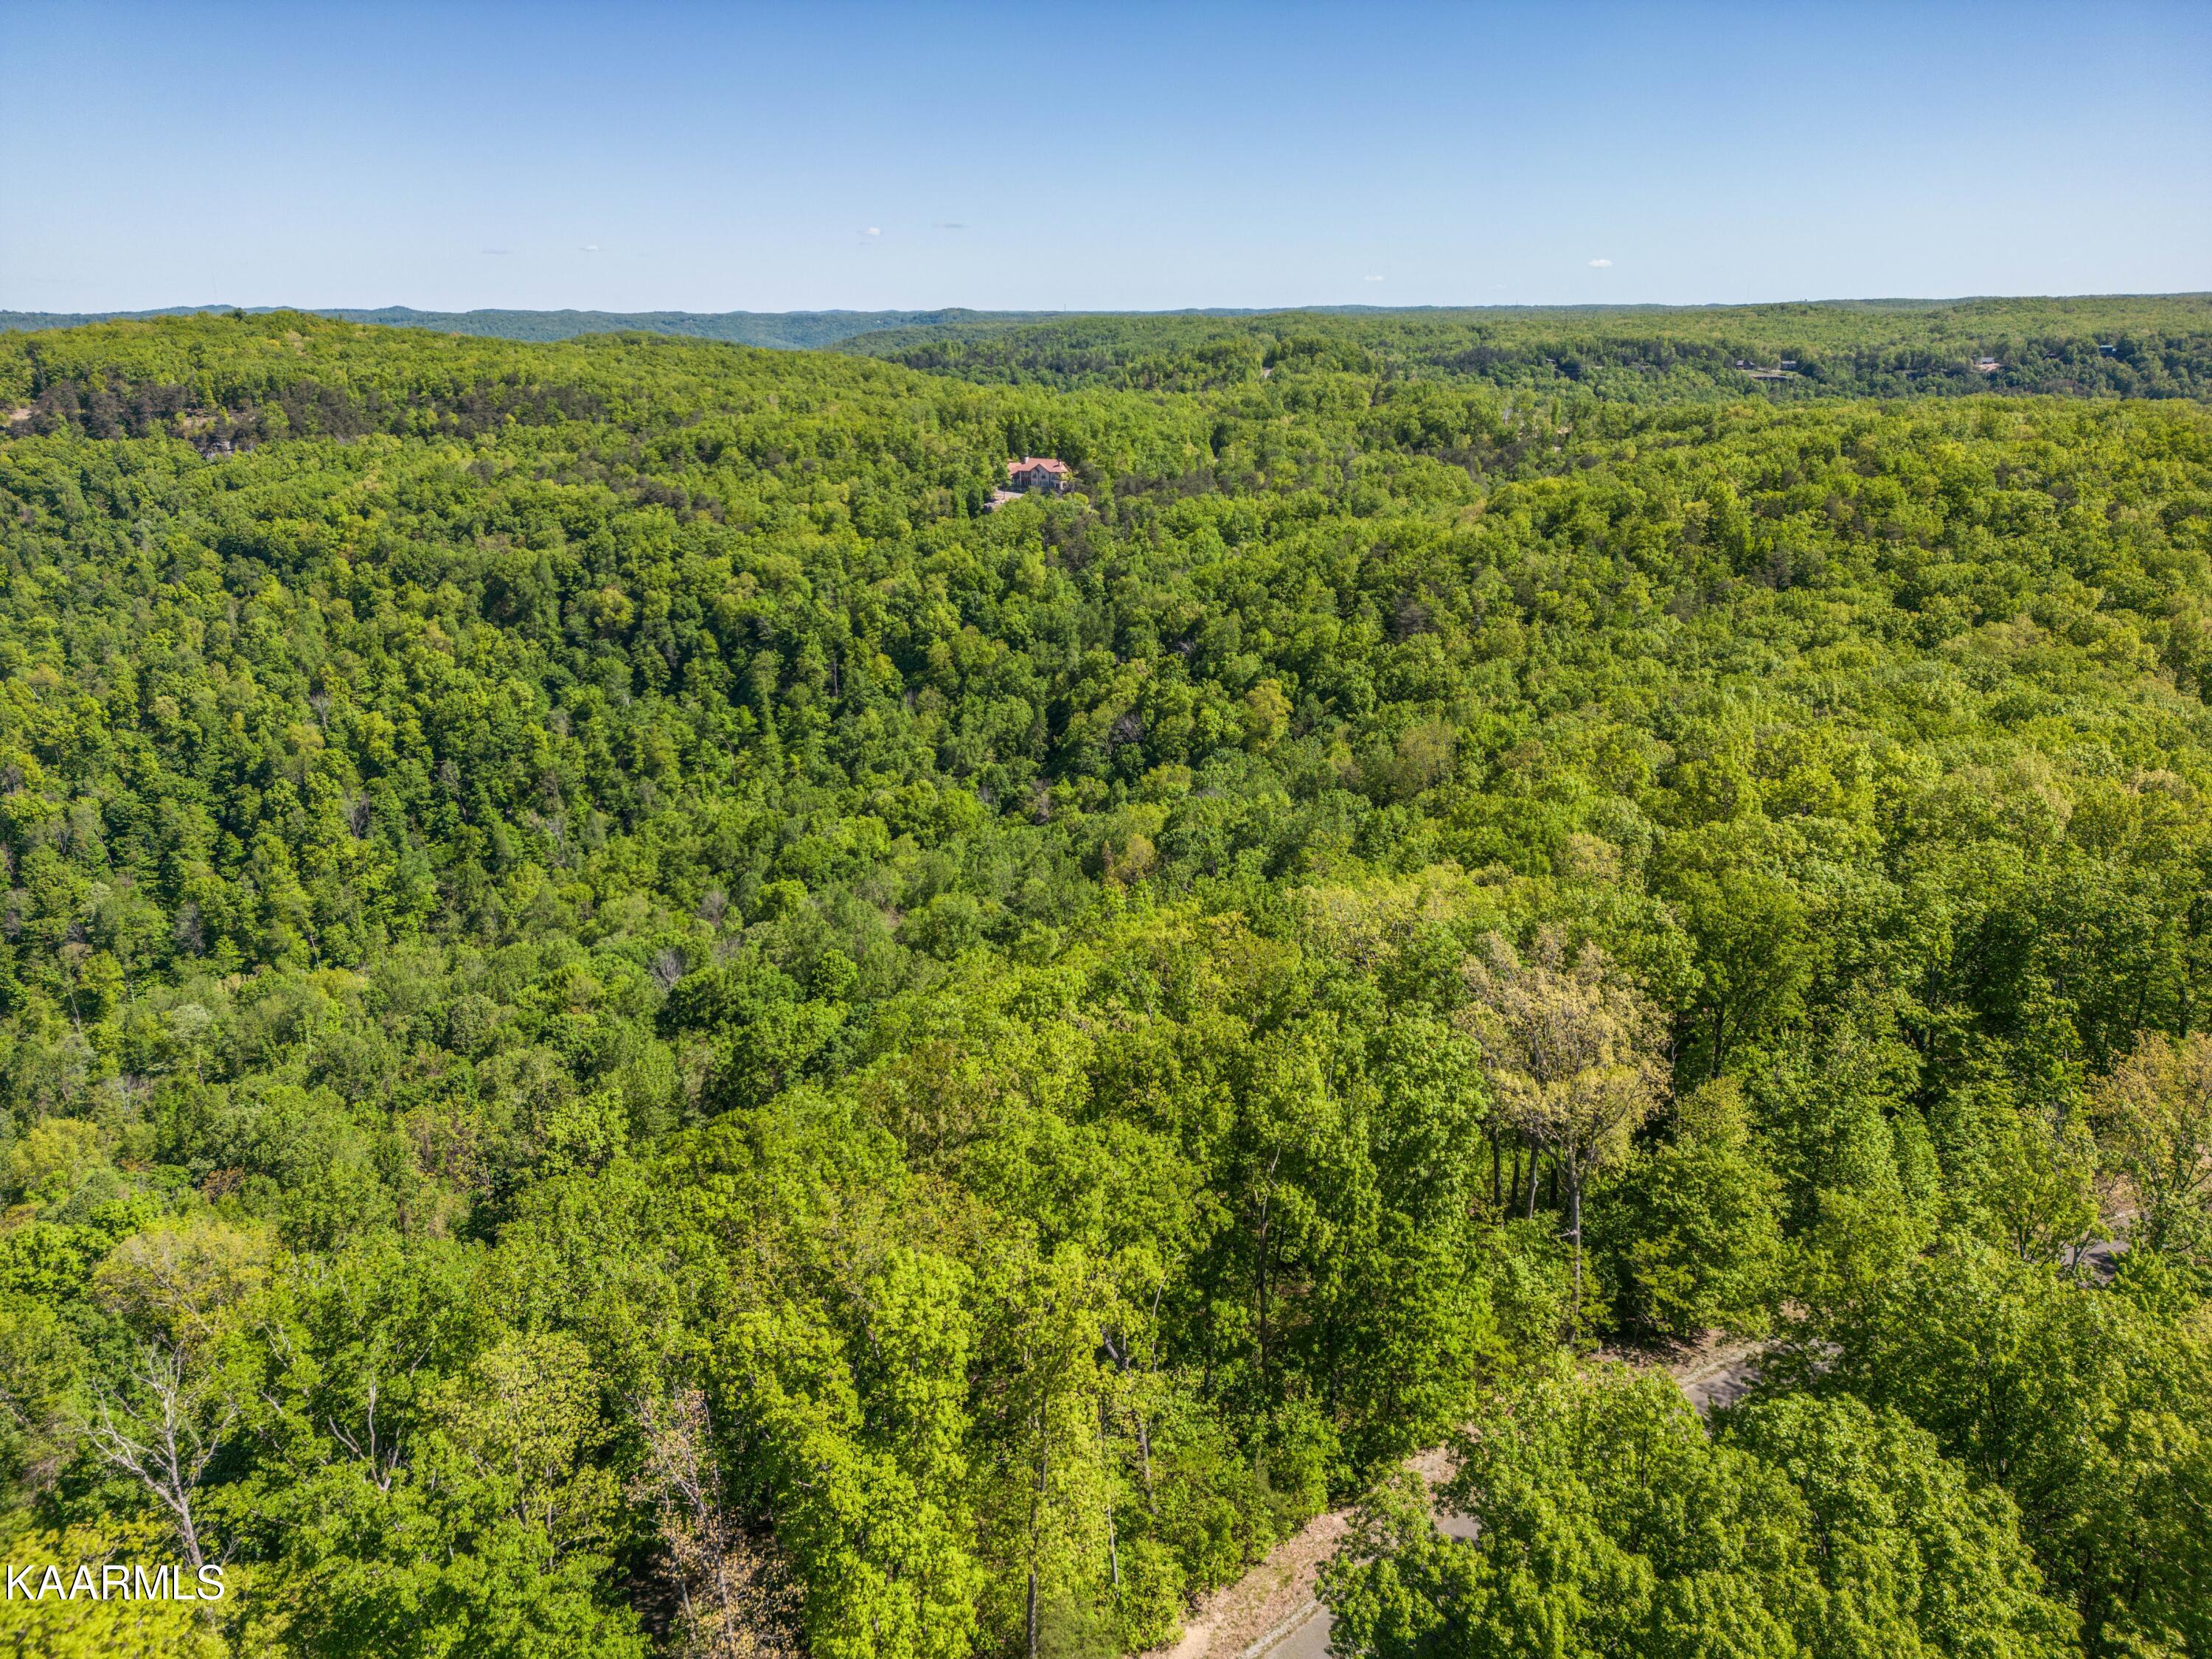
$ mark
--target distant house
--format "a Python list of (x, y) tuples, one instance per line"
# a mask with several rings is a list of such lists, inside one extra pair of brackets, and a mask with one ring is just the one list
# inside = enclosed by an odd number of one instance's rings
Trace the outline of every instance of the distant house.
[(1992, 357), (1984, 356), (1976, 359), (1973, 367), (1976, 372), (1984, 374), (1995, 374), (2002, 366), (1999, 362)]
[(1073, 475), (1066, 464), (1056, 459), (1025, 457), (1018, 460), (1010, 460), (1006, 465), (1010, 487), (1019, 491), (1042, 491), (1056, 494), (1066, 492), (1073, 480)]

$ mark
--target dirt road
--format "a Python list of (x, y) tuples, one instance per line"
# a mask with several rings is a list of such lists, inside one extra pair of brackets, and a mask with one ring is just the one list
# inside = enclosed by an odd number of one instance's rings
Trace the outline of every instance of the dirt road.
[[(1241, 1579), (1209, 1596), (1188, 1621), (1181, 1642), (1148, 1656), (1146, 1659), (1327, 1659), (1332, 1618), (1315, 1596), (1315, 1580), (1348, 1527), (1351, 1511), (1346, 1509), (1319, 1515)], [(1756, 1379), (1761, 1345), (1710, 1341), (1683, 1352), (1665, 1364), (1700, 1414), (1741, 1397)], [(1449, 1473), (1448, 1455), (1438, 1448), (1419, 1455), (1411, 1465), (1434, 1485)], [(1470, 1536), (1472, 1527), (1464, 1516), (1443, 1515), (1437, 1521), (1446, 1533)]]

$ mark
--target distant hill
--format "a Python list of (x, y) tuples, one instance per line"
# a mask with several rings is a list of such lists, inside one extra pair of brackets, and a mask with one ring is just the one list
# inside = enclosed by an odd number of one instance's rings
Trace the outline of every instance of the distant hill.
[[(705, 338), (766, 348), (811, 349), (888, 329), (927, 329), (953, 325), (1038, 322), (1063, 313), (1047, 312), (981, 312), (956, 308), (929, 311), (730, 313), (478, 310), (459, 313), (419, 311), (404, 306), (371, 309), (301, 307), (331, 319), (523, 341), (550, 341), (599, 333), (636, 331)], [(149, 311), (64, 313), (0, 311), (0, 331), (32, 331), (77, 326), (92, 323), (225, 312), (236, 308), (227, 306), (183, 306)], [(243, 307), (257, 314), (276, 307)]]
[[(2074, 396), (2212, 397), (2212, 295), (2199, 295), (1867, 300), (1699, 307), (1312, 307), (1273, 311), (1202, 308), (1149, 313), (994, 312), (968, 309), (722, 313), (332, 308), (307, 313), (336, 321), (539, 343), (629, 331), (782, 349), (824, 349), (880, 357), (915, 369), (982, 383), (1193, 392), (1261, 382), (1284, 368), (1482, 383), (1508, 392), (1640, 404), (1739, 398), (1923, 397), (1992, 392)], [(215, 305), (133, 313), (54, 313), (0, 312), (0, 332), (233, 311)]]
[[(942, 334), (996, 331), (1088, 318), (1126, 322), (1246, 319), (1267, 317), (1455, 317), (1476, 314), (1462, 308), (1349, 306), (1300, 307), (1296, 312), (1233, 307), (1189, 307), (1162, 312), (984, 311), (959, 307), (904, 311), (725, 312), (721, 313), (482, 309), (462, 312), (422, 311), (403, 306), (374, 308), (289, 307), (335, 320), (521, 341), (552, 341), (595, 334), (634, 331), (710, 339), (775, 349), (819, 349), (896, 331), (902, 346)], [(257, 315), (287, 307), (198, 305), (136, 311), (51, 313), (0, 310), (0, 331), (49, 330), (108, 322), (243, 311)], [(1570, 315), (1579, 310), (1639, 312), (1666, 307), (1556, 307), (1546, 314)], [(1523, 307), (1498, 307), (1497, 314), (1518, 313)], [(1867, 303), (1920, 305), (1920, 301)]]
[(1739, 398), (1917, 397), (1993, 392), (2074, 396), (2205, 397), (2212, 394), (2212, 295), (1845, 301), (1707, 307), (1338, 307), (1243, 313), (1066, 314), (1021, 323), (978, 319), (873, 331), (831, 347), (982, 383), (1194, 392), (1260, 382), (1283, 368), (1480, 382), (1506, 392), (1638, 403)]

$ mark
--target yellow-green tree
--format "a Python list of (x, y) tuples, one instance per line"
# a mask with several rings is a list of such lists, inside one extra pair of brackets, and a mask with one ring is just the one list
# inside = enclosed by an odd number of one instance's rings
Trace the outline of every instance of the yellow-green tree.
[(1553, 1153), (1561, 1174), (1566, 1204), (1566, 1235), (1573, 1248), (1576, 1320), (1581, 1320), (1583, 1261), (1583, 1192), (1590, 1175), (1626, 1154), (1632, 1133), (1655, 1110), (1665, 1083), (1656, 1012), (1591, 943), (1571, 953), (1561, 938), (1547, 933), (1525, 961), (1496, 935), (1466, 968), (1489, 1082), (1500, 1109)]

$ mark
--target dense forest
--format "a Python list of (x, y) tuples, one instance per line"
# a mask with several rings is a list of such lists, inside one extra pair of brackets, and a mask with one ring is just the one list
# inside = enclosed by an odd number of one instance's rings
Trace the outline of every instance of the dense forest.
[[(441, 313), (399, 307), (319, 310), (325, 319), (516, 340), (551, 341), (626, 331), (782, 349), (840, 348), (987, 382), (1197, 392), (1268, 378), (1278, 366), (1332, 368), (1382, 378), (1469, 379), (1504, 389), (1644, 403), (1762, 393), (1771, 398), (2017, 392), (2142, 397), (2212, 397), (2212, 295), (2135, 298), (1856, 301), (1688, 307), (1647, 306), (1455, 308), (1324, 307), (1267, 313), (1223, 310), (1094, 314), (988, 312), (639, 313), (491, 310)], [(198, 313), (182, 307), (172, 313), (64, 314), (0, 312), (0, 332)]]
[[(374, 308), (330, 308), (311, 313), (331, 319), (514, 340), (556, 341), (591, 334), (631, 331), (710, 339), (781, 349), (824, 347), (877, 330), (922, 328), (986, 321), (1027, 322), (1051, 313), (981, 313), (957, 308), (921, 312), (607, 313), (604, 311), (484, 309), (465, 312), (428, 312), (401, 306)], [(52, 313), (0, 311), (0, 331), (42, 331), (102, 322), (230, 313), (234, 307), (210, 306), (154, 312), (99, 313)], [(264, 307), (240, 313), (263, 316), (277, 308)]]
[[(2212, 426), (2205, 301), (2111, 301), (1629, 317), (1082, 319), (787, 353), (637, 334), (526, 344), (264, 313), (0, 335), (0, 1497), (11, 1562), (166, 1559), (226, 1569), (220, 1603), (12, 1602), (11, 1634), (39, 1653), (1097, 1658), (1149, 1648), (1314, 1514), (1357, 1506), (1325, 1583), (1342, 1655), (2212, 1656)], [(1749, 1395), (1701, 1419), (1652, 1359), (1716, 1329), (1767, 1345)], [(1063, 458), (1075, 488), (991, 507), (1009, 456)], [(1432, 1492), (1405, 1462), (1443, 1443), (1453, 1471)]]
[(1093, 316), (1043, 319), (947, 319), (854, 334), (839, 347), (984, 381), (1174, 390), (1206, 390), (1267, 378), (1279, 367), (1328, 367), (1382, 377), (1471, 380), (1500, 389), (1647, 404), (1761, 394), (1771, 399), (2001, 392), (2144, 397), (2212, 397), (2212, 295), (2137, 299), (1851, 302), (1694, 307), (1650, 307), (1317, 311), (1251, 315)]

